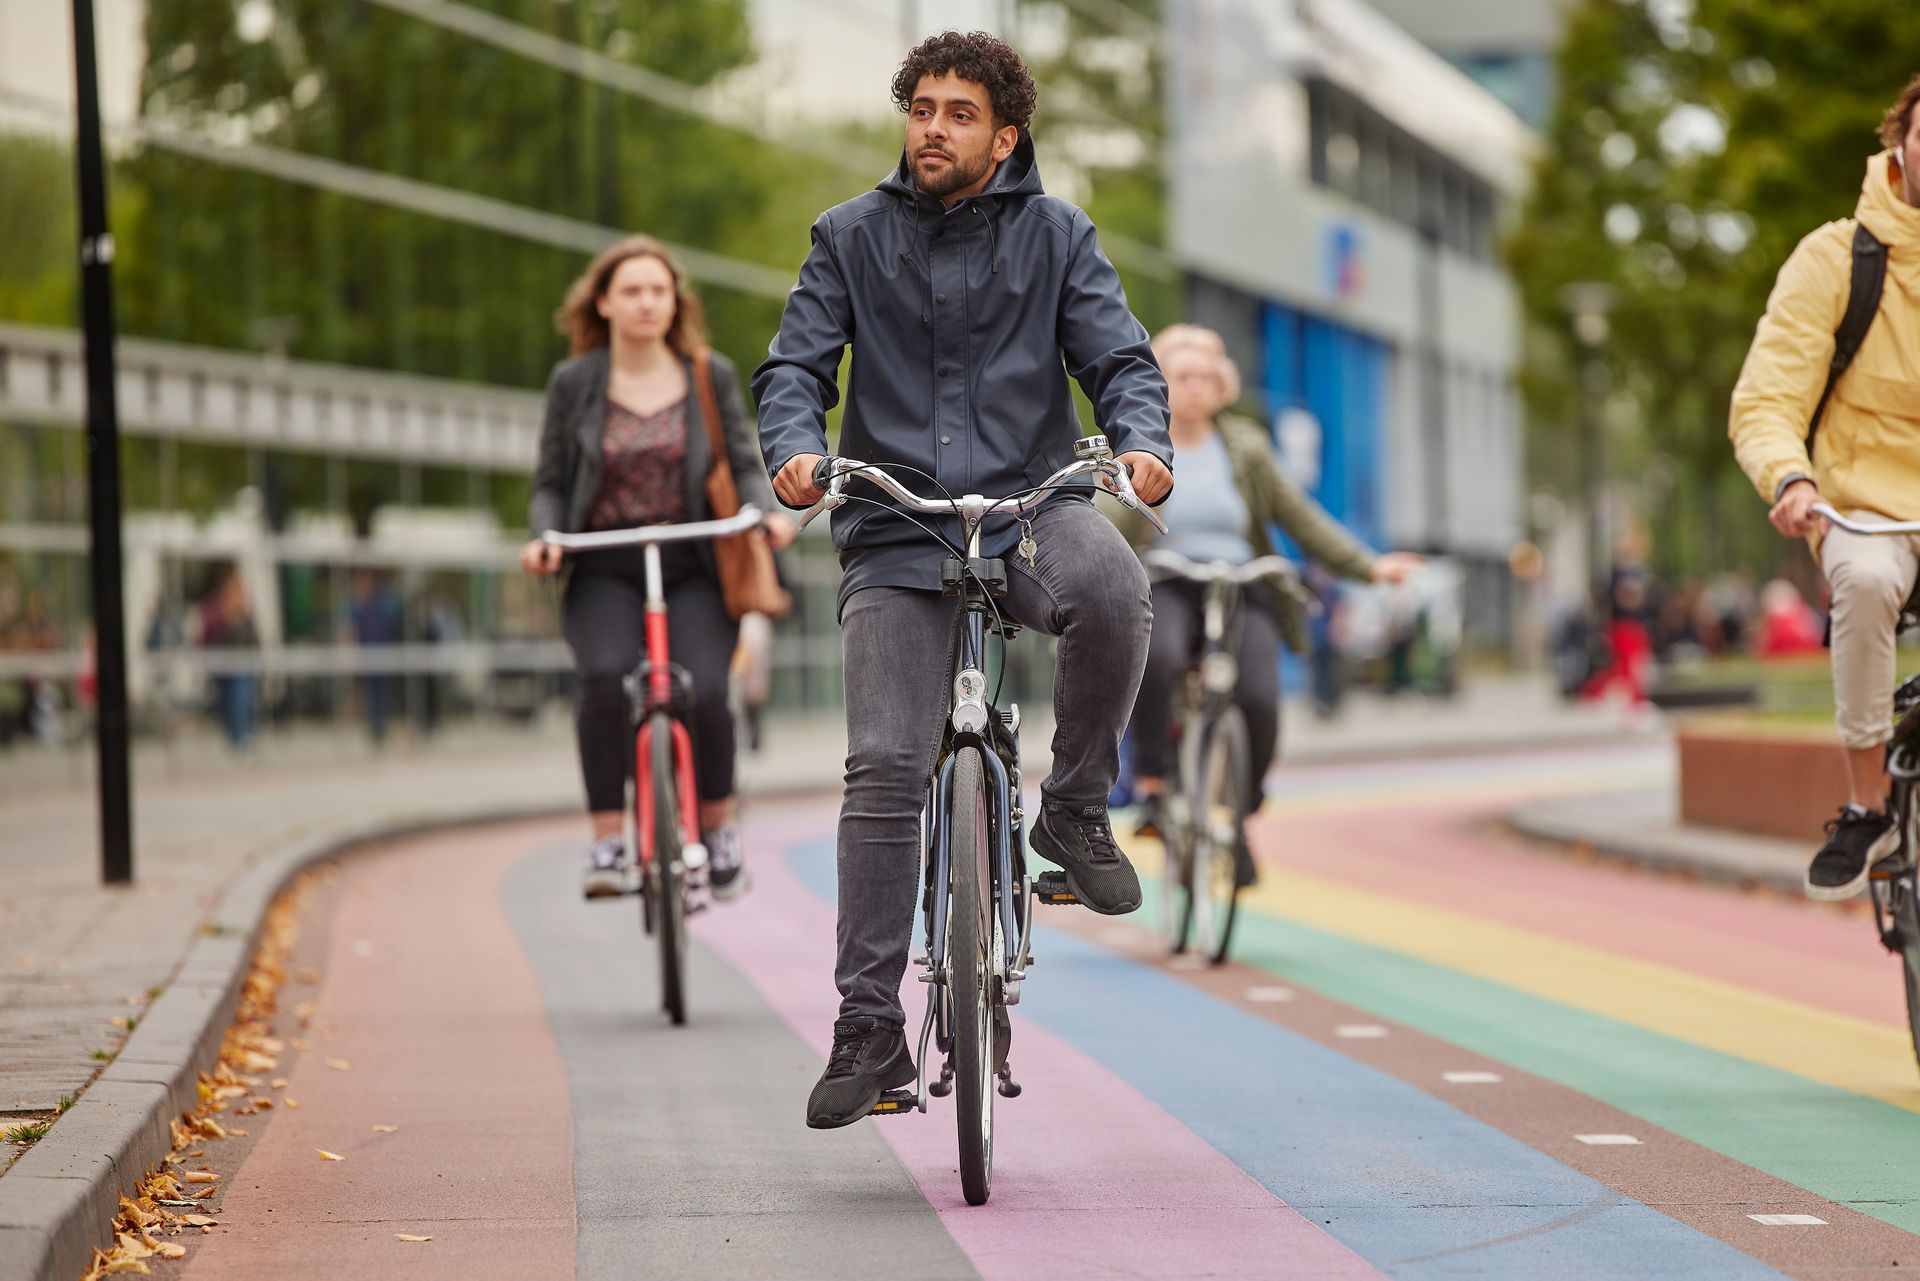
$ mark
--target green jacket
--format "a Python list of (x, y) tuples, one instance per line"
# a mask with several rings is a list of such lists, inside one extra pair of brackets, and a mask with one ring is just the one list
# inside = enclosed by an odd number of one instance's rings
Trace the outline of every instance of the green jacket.
[[(1221, 415), (1216, 425), (1226, 446), (1237, 487), (1249, 513), (1248, 541), (1256, 558), (1275, 553), (1270, 528), (1277, 525), (1293, 538), (1307, 556), (1338, 575), (1362, 581), (1372, 580), (1375, 554), (1364, 546), (1281, 471), (1274, 458), (1267, 432), (1255, 422), (1235, 415)], [(1286, 644), (1298, 654), (1306, 651), (1306, 618), (1301, 605), (1273, 584), (1262, 585)], [(1112, 504), (1106, 509), (1135, 550), (1144, 550), (1159, 535), (1143, 517)]]

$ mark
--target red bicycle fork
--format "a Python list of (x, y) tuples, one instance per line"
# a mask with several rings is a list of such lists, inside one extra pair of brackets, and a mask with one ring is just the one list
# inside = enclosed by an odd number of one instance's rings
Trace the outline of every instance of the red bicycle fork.
[(667, 614), (659, 549), (654, 543), (644, 547), (646, 588), (645, 639), (648, 667), (645, 706), (634, 747), (637, 842), (641, 868), (649, 867), (655, 859), (651, 740), (655, 712), (666, 712), (671, 726), (673, 767), (679, 799), (680, 842), (683, 848), (699, 841), (698, 802), (693, 771), (691, 737), (685, 725), (672, 714), (672, 677)]

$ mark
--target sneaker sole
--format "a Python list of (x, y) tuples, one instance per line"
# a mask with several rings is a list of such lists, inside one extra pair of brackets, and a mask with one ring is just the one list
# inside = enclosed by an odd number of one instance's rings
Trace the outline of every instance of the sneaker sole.
[(627, 892), (627, 879), (623, 871), (597, 872), (588, 875), (583, 881), (583, 897), (589, 900), (621, 897)]
[(731, 881), (724, 884), (709, 882), (709, 890), (713, 898), (719, 901), (732, 901), (743, 895), (751, 887), (751, 874), (744, 865)]
[(892, 1084), (876, 1088), (856, 1112), (843, 1119), (817, 1119), (809, 1115), (806, 1122), (808, 1128), (819, 1130), (828, 1130), (847, 1127), (867, 1118), (882, 1095), (889, 1090), (902, 1088), (917, 1081), (918, 1073), (909, 1058), (903, 1074), (898, 1075)]
[(1867, 886), (1874, 866), (1883, 861), (1897, 849), (1899, 842), (1899, 831), (1896, 823), (1870, 849), (1864, 865), (1858, 876), (1843, 885), (1835, 887), (1815, 886), (1810, 880), (1811, 866), (1803, 880), (1803, 891), (1809, 899), (1824, 902), (1842, 902), (1857, 896)]

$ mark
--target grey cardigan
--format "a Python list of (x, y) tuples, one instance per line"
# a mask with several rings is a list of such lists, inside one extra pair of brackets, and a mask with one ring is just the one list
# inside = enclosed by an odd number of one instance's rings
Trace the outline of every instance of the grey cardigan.
[[(601, 477), (610, 354), (605, 347), (559, 362), (550, 376), (546, 390), (545, 415), (529, 509), (530, 530), (536, 537), (545, 531), (579, 532), (597, 494)], [(746, 408), (736, 368), (723, 356), (714, 352), (710, 362), (728, 455), (740, 500), (770, 512), (779, 510), (760, 453), (757, 430)], [(691, 360), (683, 360), (687, 379), (685, 479), (688, 519), (696, 521), (709, 518), (705, 483), (713, 461)], [(702, 558), (711, 566), (711, 549), (701, 544)]]

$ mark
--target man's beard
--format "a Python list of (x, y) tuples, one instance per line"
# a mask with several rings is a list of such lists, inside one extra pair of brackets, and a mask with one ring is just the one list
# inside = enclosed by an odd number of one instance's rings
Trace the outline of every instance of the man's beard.
[(971, 163), (966, 159), (943, 151), (948, 156), (949, 164), (943, 177), (931, 177), (925, 170), (918, 155), (913, 160), (913, 172), (917, 189), (923, 194), (942, 199), (978, 181), (987, 174), (991, 165), (991, 147), (981, 150)]

